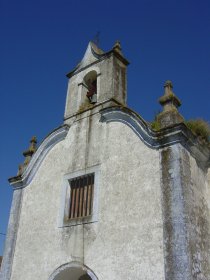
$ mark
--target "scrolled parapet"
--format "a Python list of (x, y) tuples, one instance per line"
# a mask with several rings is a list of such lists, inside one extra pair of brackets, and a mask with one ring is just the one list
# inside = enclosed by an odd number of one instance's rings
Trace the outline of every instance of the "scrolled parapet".
[(42, 162), (48, 153), (56, 144), (65, 139), (66, 136), (69, 130), (69, 126), (67, 125), (62, 125), (56, 129), (51, 132), (41, 143), (28, 164), (21, 174), (18, 174), (17, 176), (9, 178), (8, 180), (11, 185), (15, 188), (22, 188), (27, 186), (31, 181), (36, 173)]
[(185, 147), (196, 160), (199, 166), (206, 167), (210, 167), (210, 148), (206, 145), (201, 145), (200, 141), (193, 134), (187, 127), (183, 122), (173, 124), (173, 125), (163, 128), (158, 131), (153, 131), (148, 123), (144, 120), (138, 114), (127, 107), (114, 106), (100, 110), (101, 116), (101, 122), (107, 122), (105, 123), (114, 122), (119, 122), (123, 123), (132, 129), (137, 136), (149, 147), (153, 149), (160, 149), (180, 143), (184, 147)]

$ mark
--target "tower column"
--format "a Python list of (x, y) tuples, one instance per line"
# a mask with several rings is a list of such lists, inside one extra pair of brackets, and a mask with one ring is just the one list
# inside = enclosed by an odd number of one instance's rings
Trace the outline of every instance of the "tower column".
[(164, 247), (165, 269), (165, 280), (191, 280), (191, 270), (189, 246), (187, 223), (188, 215), (186, 206), (187, 202), (187, 197), (186, 193), (189, 188), (190, 180), (190, 171), (189, 158), (186, 151), (184, 149), (180, 144), (178, 144), (165, 148), (160, 152), (161, 164), (162, 203), (163, 211), (163, 233)]

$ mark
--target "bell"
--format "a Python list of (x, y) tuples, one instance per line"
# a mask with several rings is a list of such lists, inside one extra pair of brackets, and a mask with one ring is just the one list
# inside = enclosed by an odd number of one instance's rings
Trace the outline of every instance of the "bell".
[(90, 103), (93, 104), (97, 102), (97, 94), (93, 94), (91, 98), (91, 99)]

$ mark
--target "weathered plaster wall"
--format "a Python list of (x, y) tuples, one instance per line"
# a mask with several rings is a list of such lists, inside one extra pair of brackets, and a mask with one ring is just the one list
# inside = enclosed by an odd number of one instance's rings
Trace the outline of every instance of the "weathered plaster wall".
[(210, 279), (210, 242), (209, 238), (210, 234), (210, 189), (207, 180), (207, 172), (205, 168), (202, 168), (183, 146), (178, 144), (166, 148), (161, 151), (162, 188), (163, 206), (164, 240), (165, 262), (165, 272), (166, 280), (174, 279), (179, 280), (205, 280)]
[(191, 261), (191, 265), (192, 279), (206, 280), (210, 278), (210, 238), (209, 240), (210, 232), (210, 186), (207, 179), (207, 170), (201, 167), (199, 167), (194, 158), (190, 157), (190, 174), (186, 174), (186, 176), (191, 175), (191, 180), (189, 183), (189, 189), (186, 196), (187, 200), (187, 204), (186, 205), (188, 213), (188, 217), (187, 222), (188, 222), (189, 242), (189, 246)]
[[(46, 157), (30, 185), (24, 189), (20, 222), (13, 265), (12, 280), (27, 279), (33, 280), (38, 279), (48, 280), (51, 273), (62, 264), (72, 261), (81, 261), (91, 268), (100, 280), (126, 279), (151, 280), (155, 279), (160, 280), (164, 279), (163, 236), (162, 224), (159, 155), (158, 151), (148, 148), (129, 127), (121, 123), (99, 123), (100, 115), (96, 114), (89, 118), (75, 119), (65, 140), (57, 144)], [(62, 188), (64, 175), (84, 169), (98, 165), (100, 170), (99, 183), (99, 198), (98, 221), (94, 223), (62, 228), (58, 228), (61, 203)]]
[(188, 247), (187, 244), (186, 215), (185, 202), (184, 189), (189, 187), (185, 183), (182, 175), (183, 171), (183, 152), (186, 152), (179, 143), (168, 147), (160, 151), (161, 168), (162, 176), (161, 180), (162, 184), (162, 198), (163, 220), (164, 256), (165, 254), (165, 280), (188, 280), (190, 279)]
[(207, 173), (207, 188), (210, 189), (210, 168), (208, 168)]

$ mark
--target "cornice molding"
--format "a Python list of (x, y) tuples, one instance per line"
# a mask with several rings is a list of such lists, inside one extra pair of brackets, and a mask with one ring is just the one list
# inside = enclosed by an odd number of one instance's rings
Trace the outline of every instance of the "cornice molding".
[(184, 123), (177, 124), (170, 127), (164, 128), (157, 132), (152, 130), (147, 122), (141, 118), (138, 114), (126, 107), (112, 107), (110, 108), (103, 109), (100, 111), (101, 115), (101, 121), (106, 123), (113, 122), (120, 122), (125, 124), (132, 129), (139, 138), (149, 147), (153, 149), (162, 149), (169, 146), (180, 143), (184, 147), (186, 148), (202, 167), (210, 167), (210, 150), (207, 145), (202, 144), (194, 134), (188, 129)]

